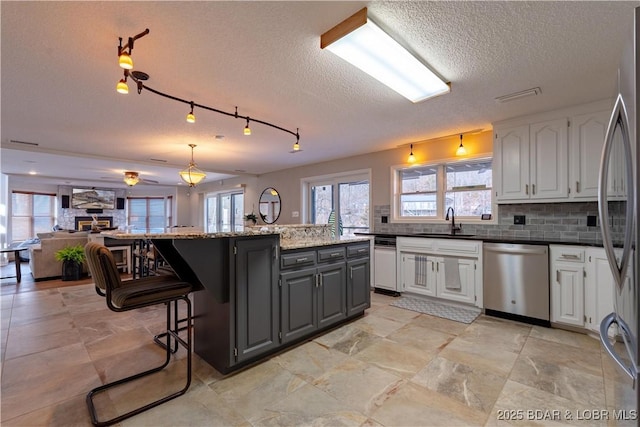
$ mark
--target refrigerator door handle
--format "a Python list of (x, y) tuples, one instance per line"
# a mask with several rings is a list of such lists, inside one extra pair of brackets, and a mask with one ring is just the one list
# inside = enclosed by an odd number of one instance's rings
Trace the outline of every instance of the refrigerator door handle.
[(617, 322), (615, 313), (611, 313), (604, 317), (600, 325), (600, 341), (609, 355), (628, 376), (632, 379), (634, 389), (637, 376), (637, 370), (632, 366), (626, 366), (624, 362), (616, 352), (608, 338), (608, 331), (611, 325), (615, 324), (623, 330), (623, 334), (627, 333), (623, 325), (621, 325)]
[[(632, 253), (632, 239), (634, 216), (633, 164), (629, 134), (628, 118), (625, 105), (622, 97), (619, 93), (609, 123), (602, 152), (598, 188), (598, 208), (603, 239), (603, 244), (618, 292), (622, 291), (628, 267)], [(608, 185), (609, 161), (611, 156), (615, 130), (619, 126), (622, 134), (626, 172), (627, 189), (626, 196), (626, 209), (623, 254), (619, 266), (616, 260), (609, 224), (607, 189)]]

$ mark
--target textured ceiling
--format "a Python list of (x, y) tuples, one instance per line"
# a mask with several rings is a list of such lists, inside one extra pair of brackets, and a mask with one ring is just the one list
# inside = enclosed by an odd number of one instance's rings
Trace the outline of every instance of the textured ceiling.
[[(175, 186), (178, 169), (185, 167), (190, 157), (188, 143), (196, 143), (195, 162), (214, 179), (238, 173), (260, 174), (296, 166), (393, 148), (405, 144), (490, 126), (493, 121), (612, 97), (622, 42), (631, 29), (634, 2), (226, 2), (1, 2), (1, 113), (2, 173), (23, 174), (30, 168), (47, 177), (119, 182), (122, 170), (140, 170), (143, 177)], [(370, 17), (452, 83), (451, 93), (415, 105), (319, 46), (320, 35), (366, 5)], [(146, 92), (118, 95), (114, 86), (122, 76), (115, 53), (119, 37), (127, 38), (149, 28), (150, 34), (136, 41), (132, 56), (137, 69), (152, 76), (147, 83), (152, 88), (219, 109), (264, 120), (292, 130), (300, 129), (302, 152), (290, 154), (294, 136), (254, 123), (251, 137), (243, 136), (244, 121), (196, 109), (196, 124), (185, 123), (188, 106)], [(493, 98), (539, 85), (543, 94), (499, 105)], [(14, 140), (37, 143), (37, 148), (9, 142)], [(149, 159), (166, 160), (163, 165)]]

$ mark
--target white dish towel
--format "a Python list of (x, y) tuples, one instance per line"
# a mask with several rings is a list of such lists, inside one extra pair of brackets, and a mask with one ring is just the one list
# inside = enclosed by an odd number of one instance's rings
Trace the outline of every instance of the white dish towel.
[(451, 257), (444, 257), (445, 277), (445, 288), (449, 290), (460, 290), (461, 286), (459, 270), (458, 265), (458, 259)]

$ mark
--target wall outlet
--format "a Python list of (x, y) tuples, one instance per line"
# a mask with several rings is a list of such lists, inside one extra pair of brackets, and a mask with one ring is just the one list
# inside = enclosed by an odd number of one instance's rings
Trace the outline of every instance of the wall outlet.
[(525, 215), (514, 215), (514, 221), (513, 223), (517, 225), (524, 225), (525, 223)]
[(587, 218), (587, 226), (594, 227), (598, 226), (597, 225), (597, 216), (595, 215), (588, 215)]
[(292, 218), (298, 218), (299, 216), (299, 211), (292, 211), (292, 215), (291, 213)]
[(388, 223), (388, 216), (384, 215), (382, 215), (381, 218), (381, 223)]

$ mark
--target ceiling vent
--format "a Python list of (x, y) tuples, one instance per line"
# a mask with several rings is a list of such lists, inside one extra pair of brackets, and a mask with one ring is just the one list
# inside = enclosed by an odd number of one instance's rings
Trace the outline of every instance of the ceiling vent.
[(538, 95), (541, 93), (541, 89), (538, 87), (533, 88), (505, 95), (494, 98), (497, 103), (503, 103), (518, 99), (525, 97)]

